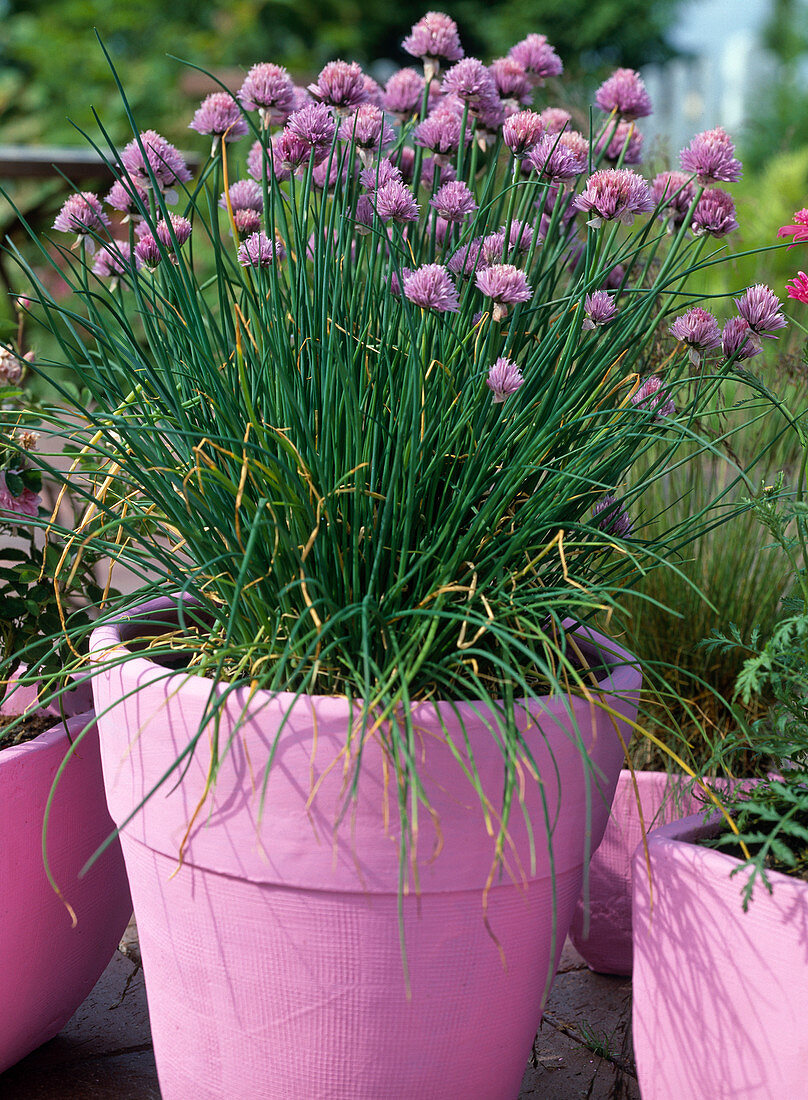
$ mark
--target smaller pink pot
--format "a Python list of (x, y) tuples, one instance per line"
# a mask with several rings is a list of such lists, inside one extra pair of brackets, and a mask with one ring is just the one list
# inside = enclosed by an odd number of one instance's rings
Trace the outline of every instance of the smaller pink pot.
[(699, 838), (715, 834), (722, 825), (719, 817), (704, 824), (698, 815), (659, 829), (649, 838), (650, 882), (641, 849), (634, 856), (634, 927), (633, 1038), (642, 1100), (694, 1100), (742, 1097), (746, 1100), (795, 1100), (806, 1095), (808, 1064), (808, 882), (771, 871), (772, 895), (759, 883), (747, 911), (743, 911), (741, 894), (747, 874), (730, 875), (742, 865), (729, 855), (692, 843)]
[(601, 843), (592, 857), (589, 868), (588, 889), (579, 899), (569, 934), (575, 947), (593, 971), (609, 974), (632, 975), (632, 858), (645, 832), (697, 812), (703, 804), (691, 790), (686, 777), (665, 772), (635, 772), (642, 814), (642, 822), (637, 807), (637, 796), (630, 771), (625, 769), (620, 774), (609, 820)]
[(97, 730), (93, 724), (70, 759), (54, 795), (48, 833), (48, 852), (52, 873), (78, 918), (73, 928), (69, 912), (48, 881), (43, 864), (42, 845), (43, 816), (52, 783), (71, 743), (92, 719), (92, 714), (85, 714), (58, 725), (29, 742), (0, 751), (0, 1002), (0, 1073), (59, 1032), (92, 989), (111, 958), (133, 909), (119, 844), (113, 842), (85, 876), (78, 879), (79, 870), (114, 828), (104, 797)]

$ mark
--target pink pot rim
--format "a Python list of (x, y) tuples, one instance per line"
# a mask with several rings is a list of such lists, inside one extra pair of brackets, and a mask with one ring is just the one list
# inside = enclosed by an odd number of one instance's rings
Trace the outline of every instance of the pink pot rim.
[[(584, 624), (577, 624), (574, 636), (609, 659), (610, 667), (599, 683), (599, 694), (637, 697), (641, 689), (642, 673), (636, 658), (613, 640)], [(312, 702), (321, 716), (351, 718), (362, 704), (360, 699), (349, 700), (345, 695), (323, 695), (259, 689), (251, 693), (248, 687), (240, 686), (227, 692), (235, 707), (245, 710), (249, 701), (251, 714), (272, 702), (290, 710), (305, 699)], [(159, 597), (142, 604), (96, 627), (90, 638), (90, 661), (102, 669), (117, 662), (105, 659), (117, 649), (127, 649), (121, 636), (126, 624), (153, 613), (168, 611), (177, 605), (171, 597)], [(212, 680), (194, 674), (169, 669), (145, 657), (128, 656), (126, 660), (128, 681), (137, 683), (136, 691), (152, 682), (174, 678), (183, 691), (198, 701), (207, 701), (211, 695)], [(456, 714), (466, 716), (488, 712), (488, 704), (481, 700), (476, 702), (436, 700), (412, 703), (410, 709), (415, 721), (427, 714), (436, 714), (441, 718)], [(561, 718), (569, 713), (569, 695), (539, 697), (528, 701), (532, 707), (539, 706), (544, 714)], [(584, 698), (572, 696), (573, 711), (589, 705)], [(564, 619), (563, 626), (574, 626), (574, 619)], [(217, 694), (228, 690), (225, 686), (215, 685)], [(524, 707), (526, 699), (518, 698), (514, 703)]]
[(47, 752), (57, 747), (64, 741), (74, 742), (84, 729), (95, 722), (94, 712), (90, 710), (78, 715), (70, 717), (64, 722), (56, 719), (54, 725), (30, 740), (18, 745), (14, 745), (0, 750), (0, 766), (5, 761), (10, 762), (34, 752)]

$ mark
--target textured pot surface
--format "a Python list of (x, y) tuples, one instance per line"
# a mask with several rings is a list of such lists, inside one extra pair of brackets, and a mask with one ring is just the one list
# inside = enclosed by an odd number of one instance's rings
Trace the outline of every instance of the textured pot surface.
[[(541, 715), (519, 717), (543, 782), (534, 781), (523, 766), (525, 812), (513, 810), (506, 845), (506, 871), (493, 874), (494, 850), (477, 798), (445, 737), (452, 737), (461, 760), (467, 760), (458, 714), (448, 705), (415, 707), (419, 767), (436, 819), (420, 810), (416, 849), (399, 915), (399, 832), (394, 779), (377, 737), (364, 738), (357, 800), (339, 820), (353, 766), (344, 749), (353, 723), (346, 699), (334, 697), (253, 696), (235, 690), (222, 713), (218, 739), (232, 742), (212, 793), (205, 797), (210, 742), (207, 731), (178, 785), (168, 783), (124, 829), (123, 845), (135, 902), (157, 1063), (164, 1100), (249, 1096), (252, 1100), (404, 1100), (472, 1096), (479, 1100), (514, 1100), (580, 886), (590, 784), (593, 844), (600, 840), (620, 765), (621, 747), (609, 717), (581, 700), (572, 721), (562, 700), (547, 701)], [(212, 690), (208, 682), (137, 659), (98, 673), (94, 685), (101, 724), (103, 760), (111, 812), (120, 823), (157, 782), (198, 728)], [(495, 821), (503, 784), (503, 760), (483, 716), (460, 704), (479, 776)], [(641, 676), (626, 663), (614, 671), (608, 686), (626, 697), (608, 701), (633, 718)], [(262, 769), (277, 738), (263, 816), (259, 819)], [(555, 907), (544, 823), (551, 821), (555, 880)], [(93, 636), (96, 653), (114, 643), (115, 633), (105, 628)], [(583, 765), (578, 741), (589, 747), (598, 773)], [(532, 871), (527, 819), (532, 823), (536, 854)], [(354, 713), (353, 752), (363, 739)], [(402, 932), (410, 986), (407, 991), (402, 954)]]
[(703, 824), (698, 816), (661, 828), (649, 838), (654, 904), (641, 852), (635, 854), (634, 911), (633, 1037), (642, 1100), (701, 1100), (705, 1097), (752, 1100), (791, 1100), (808, 1094), (808, 883), (772, 871), (773, 894), (757, 887), (747, 911), (743, 912), (741, 895), (746, 873), (729, 876), (740, 864), (728, 855), (690, 842), (716, 832), (719, 823)]
[[(28, 743), (0, 750), (0, 926), (0, 1072), (58, 1033), (90, 992), (109, 961), (126, 926), (132, 909), (120, 846), (115, 842), (81, 880), (77, 873), (113, 829), (103, 792), (97, 730), (90, 730), (69, 761), (53, 798), (48, 837), (48, 854), (53, 875), (78, 920), (73, 928), (69, 911), (47, 879), (42, 856), (42, 830), (45, 807), (55, 775), (70, 746), (64, 724), (59, 724)], [(74, 739), (93, 717), (89, 713), (69, 720), (67, 730)]]
[[(660, 826), (697, 812), (702, 804), (683, 776), (672, 776), (665, 772), (635, 772), (636, 791), (630, 770), (623, 769), (620, 774), (609, 819), (601, 843), (592, 858), (584, 893), (577, 903), (569, 934), (575, 946), (592, 970), (602, 973), (628, 975), (632, 974), (632, 858), (645, 833)], [(637, 794), (642, 808), (642, 819), (638, 810)]]

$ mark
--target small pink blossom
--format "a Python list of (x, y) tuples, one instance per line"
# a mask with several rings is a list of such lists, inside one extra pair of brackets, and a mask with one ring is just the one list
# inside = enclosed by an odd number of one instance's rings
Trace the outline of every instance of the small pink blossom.
[(473, 194), (464, 182), (456, 180), (443, 184), (430, 201), (430, 205), (437, 211), (440, 217), (450, 222), (462, 222), (478, 208)]
[(585, 190), (575, 201), (576, 208), (594, 214), (587, 223), (594, 228), (599, 228), (604, 221), (618, 220), (626, 224), (631, 224), (636, 214), (652, 211), (655, 205), (646, 182), (641, 176), (629, 169), (604, 169), (594, 172), (588, 179)]
[(793, 241), (788, 247), (790, 248), (799, 243), (808, 241), (808, 209), (804, 208), (795, 212), (793, 216), (793, 224), (785, 225), (780, 228), (777, 233), (778, 238), (793, 235)]
[(267, 268), (285, 258), (286, 252), (282, 241), (277, 239), (273, 241), (262, 230), (248, 237), (239, 247), (237, 255), (238, 263), (245, 267), (256, 268)]
[(214, 139), (221, 138), (228, 142), (236, 141), (248, 133), (248, 126), (235, 99), (227, 92), (213, 92), (204, 99), (195, 113), (189, 127), (202, 134), (213, 135)]
[(402, 43), (403, 49), (412, 56), (423, 59), (427, 80), (437, 75), (441, 61), (455, 62), (463, 58), (464, 52), (460, 42), (457, 25), (448, 15), (438, 12), (429, 12), (413, 26), (410, 34)]
[(318, 77), (317, 82), (309, 85), (307, 90), (317, 100), (335, 108), (341, 113), (353, 110), (366, 101), (367, 95), (365, 88), (364, 74), (358, 63), (335, 60), (325, 65)]
[(680, 152), (680, 164), (683, 171), (695, 174), (698, 183), (702, 186), (709, 186), (716, 182), (734, 182), (740, 179), (742, 174), (742, 165), (734, 156), (734, 144), (722, 126), (696, 134), (689, 146)]
[(704, 354), (721, 346), (721, 333), (717, 320), (713, 314), (701, 307), (696, 306), (676, 318), (669, 331), (676, 339), (687, 347), (689, 360), (698, 367)]
[(147, 130), (140, 133), (137, 138), (127, 144), (121, 154), (121, 163), (125, 171), (135, 184), (145, 189), (151, 188), (153, 178), (158, 188), (166, 194), (166, 201), (176, 201), (175, 186), (191, 180), (191, 173), (179, 151), (156, 131)]
[(632, 404), (640, 408), (653, 412), (656, 418), (663, 419), (675, 415), (676, 407), (664, 385), (663, 380), (656, 375), (652, 375), (643, 381), (631, 398)]
[(734, 360), (738, 362), (752, 358), (761, 353), (760, 342), (752, 339), (748, 322), (743, 317), (737, 316), (727, 321), (722, 332), (722, 352), (725, 358)]
[(546, 78), (560, 75), (563, 70), (563, 66), (554, 49), (549, 44), (546, 35), (533, 33), (510, 48), (508, 56), (520, 63), (528, 74), (535, 86), (542, 84)]
[(532, 296), (532, 290), (523, 271), (510, 264), (499, 263), (483, 268), (476, 273), (476, 286), (484, 296), (493, 301), (492, 317), (493, 321), (500, 321), (508, 314), (508, 306), (528, 301)]
[(427, 264), (413, 271), (402, 270), (402, 277), (404, 296), (420, 308), (433, 310), (440, 313), (447, 312), (457, 312), (460, 307), (456, 288), (445, 267), (439, 264)]
[(543, 130), (542, 116), (533, 111), (524, 110), (510, 116), (503, 125), (503, 141), (515, 156), (523, 156), (533, 148), (542, 136)]
[(598, 107), (606, 113), (614, 113), (627, 121), (650, 115), (652, 111), (652, 104), (642, 79), (636, 71), (628, 68), (618, 68), (608, 79), (604, 81), (596, 92), (595, 101)]
[(286, 69), (272, 63), (267, 62), (253, 65), (236, 95), (245, 110), (258, 111), (265, 125), (284, 123), (292, 112), (299, 106), (295, 87)]
[(494, 364), (490, 367), (486, 381), (487, 385), (492, 392), (493, 403), (503, 403), (523, 385), (524, 379), (520, 370), (508, 357), (499, 357)]

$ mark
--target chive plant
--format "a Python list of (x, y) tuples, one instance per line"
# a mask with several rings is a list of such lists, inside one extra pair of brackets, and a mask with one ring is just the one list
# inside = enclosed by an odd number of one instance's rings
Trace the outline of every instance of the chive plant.
[[(548, 101), (546, 81), (561, 74), (561, 61), (542, 35), (531, 35), (490, 66), (465, 56), (452, 20), (434, 13), (417, 23), (404, 45), (424, 69), (403, 68), (381, 90), (357, 65), (334, 60), (306, 90), (269, 61), (252, 67), (235, 97), (222, 88), (203, 101), (190, 126), (211, 139), (211, 150), (194, 179), (178, 149), (131, 117), (133, 140), (119, 150), (104, 135), (89, 138), (115, 177), (108, 196), (75, 191), (53, 227), (76, 237), (74, 244), (34, 239), (39, 257), (10, 249), (28, 279), (27, 310), (59, 352), (35, 359), (34, 371), (69, 366), (80, 389), (62, 388), (82, 468), (65, 475), (85, 504), (78, 522), (61, 530), (69, 554), (102, 553), (141, 579), (128, 608), (159, 592), (178, 597), (180, 628), (152, 644), (152, 655), (229, 685), (347, 696), (375, 715), (404, 790), (420, 797), (410, 706), (414, 700), (476, 700), (503, 716), (496, 740), (508, 761), (530, 755), (512, 715), (520, 700), (587, 687), (564, 634), (564, 620), (621, 613), (621, 593), (633, 577), (682, 550), (705, 516), (684, 517), (650, 540), (642, 537), (642, 493), (675, 466), (677, 452), (721, 454), (720, 387), (783, 321), (772, 292), (753, 287), (724, 329), (687, 291), (690, 274), (724, 260), (724, 237), (735, 225), (731, 197), (714, 185), (741, 175), (731, 141), (721, 129), (698, 135), (682, 155), (682, 169), (648, 181), (635, 169), (641, 141), (635, 120), (652, 109), (638, 74), (620, 69), (599, 89), (585, 134)], [(57, 300), (36, 272), (53, 264), (73, 293)], [(79, 662), (87, 628), (66, 621)], [(121, 599), (100, 606), (100, 618), (120, 613)]]

